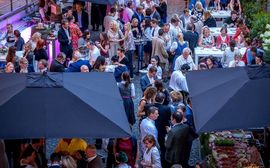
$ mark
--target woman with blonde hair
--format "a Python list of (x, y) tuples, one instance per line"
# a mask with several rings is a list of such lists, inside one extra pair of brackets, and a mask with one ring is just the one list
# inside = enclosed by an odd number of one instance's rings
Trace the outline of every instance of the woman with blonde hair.
[(30, 41), (29, 41), (31, 44), (32, 51), (33, 50), (37, 47), (36, 46), (38, 41), (41, 40), (41, 35), (42, 37), (41, 33), (37, 32), (35, 32), (32, 36)]
[(70, 156), (64, 156), (62, 159), (62, 164), (64, 168), (77, 168), (77, 165), (74, 159)]
[(29, 64), (29, 65), (33, 65), (34, 63), (34, 54), (32, 50), (32, 46), (31, 43), (27, 42), (29, 43), (25, 43), (24, 46), (24, 50), (23, 57), (27, 59)]
[(127, 22), (124, 26), (125, 33), (124, 38), (124, 43), (125, 55), (128, 59), (129, 60), (128, 67), (130, 73), (130, 77), (133, 78), (133, 57), (135, 49), (134, 37), (132, 32), (131, 29), (131, 23), (129, 22)]
[(15, 73), (15, 71), (14, 64), (12, 62), (8, 62), (6, 65), (5, 69), (5, 73)]
[(203, 12), (204, 14), (204, 9), (202, 3), (199, 1), (197, 1), (195, 5), (195, 9), (192, 10), (191, 15), (193, 15), (197, 17), (197, 19), (202, 20)]
[(120, 41), (121, 43), (124, 39), (124, 36), (120, 29), (119, 28), (118, 23), (114, 20), (113, 19), (110, 23), (108, 32), (107, 33), (109, 39), (110, 45), (109, 54), (110, 60), (112, 56), (117, 55), (117, 49), (120, 48)]
[(200, 38), (199, 39), (198, 45), (201, 47), (206, 48), (211, 48), (215, 45), (215, 41), (213, 36), (210, 34), (210, 30), (208, 26), (204, 26), (202, 29), (202, 33)]

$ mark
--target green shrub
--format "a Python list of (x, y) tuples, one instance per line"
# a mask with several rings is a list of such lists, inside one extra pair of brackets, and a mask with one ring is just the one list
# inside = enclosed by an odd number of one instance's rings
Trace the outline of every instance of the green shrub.
[(251, 22), (251, 38), (256, 38), (261, 39), (260, 35), (265, 33), (264, 32), (266, 31), (266, 26), (268, 22), (269, 25), (270, 21), (270, 13), (264, 12), (259, 12), (261, 13), (254, 14)]
[(252, 26), (252, 22), (254, 19), (254, 15), (261, 12), (265, 11), (266, 13), (267, 1), (268, 0), (240, 0), (241, 2), (242, 10), (245, 16), (244, 16), (246, 21), (246, 25), (250, 28), (252, 28), (253, 24)]

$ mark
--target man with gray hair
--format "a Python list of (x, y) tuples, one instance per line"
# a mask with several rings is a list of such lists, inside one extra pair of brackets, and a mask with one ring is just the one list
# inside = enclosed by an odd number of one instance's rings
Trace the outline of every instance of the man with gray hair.
[(50, 72), (65, 72), (65, 68), (64, 64), (66, 59), (66, 57), (65, 53), (61, 52), (60, 52), (52, 62), (50, 66)]
[(182, 55), (178, 57), (175, 61), (175, 64), (174, 71), (177, 70), (178, 70), (183, 66), (181, 65), (188, 64), (190, 68), (189, 70), (196, 70), (196, 67), (192, 58), (190, 54), (191, 54), (191, 50), (187, 47), (183, 49), (183, 51)]
[(83, 60), (82, 57), (83, 57), (81, 53), (80, 54), (79, 50), (75, 50), (73, 53), (73, 58), (74, 62), (72, 64), (71, 62), (69, 66), (66, 71), (67, 72), (78, 72), (82, 71), (80, 69), (82, 65), (84, 65), (88, 66), (89, 69), (91, 69), (91, 64), (90, 66), (89, 60)]
[(89, 70), (88, 66), (84, 65), (83, 64), (80, 68), (80, 71), (83, 72), (89, 72)]

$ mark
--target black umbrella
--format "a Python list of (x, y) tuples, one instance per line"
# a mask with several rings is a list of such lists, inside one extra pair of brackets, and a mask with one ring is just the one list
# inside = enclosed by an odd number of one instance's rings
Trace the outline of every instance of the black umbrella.
[(0, 139), (43, 138), (58, 138), (63, 137), (67, 138), (78, 137), (88, 137), (92, 138), (111, 137), (122, 137), (130, 135), (130, 129), (119, 92), (113, 75), (109, 73), (50, 73), (46, 74), (0, 74), (0, 126)]
[(187, 81), (190, 93), (194, 116), (195, 125), (198, 132), (205, 132), (221, 130), (244, 129), (270, 125), (270, 111), (269, 107), (270, 93), (270, 65), (265, 65), (263, 66), (255, 66), (240, 68), (217, 69), (204, 71), (194, 71), (187, 74)]

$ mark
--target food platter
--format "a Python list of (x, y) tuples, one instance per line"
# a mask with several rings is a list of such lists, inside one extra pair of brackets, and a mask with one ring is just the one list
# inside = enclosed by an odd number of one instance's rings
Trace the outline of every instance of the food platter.
[(209, 147), (211, 148), (212, 152), (212, 157), (214, 161), (216, 167), (221, 168), (264, 168), (264, 167), (260, 154), (255, 146), (256, 145), (251, 145), (250, 142), (252, 140), (253, 136), (248, 133), (238, 130), (240, 131), (226, 131), (211, 133), (209, 139)]

